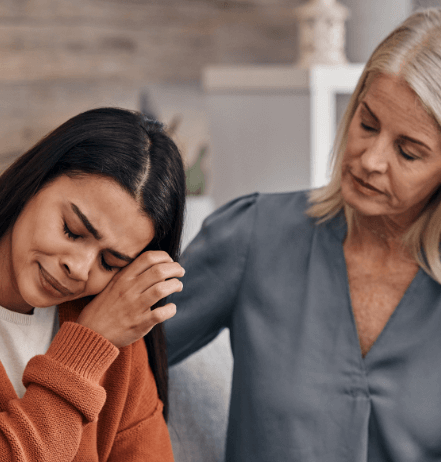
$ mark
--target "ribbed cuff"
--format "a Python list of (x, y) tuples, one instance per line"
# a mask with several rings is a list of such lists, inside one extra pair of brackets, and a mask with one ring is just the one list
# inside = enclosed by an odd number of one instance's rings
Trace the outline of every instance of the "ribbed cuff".
[(61, 363), (85, 378), (94, 382), (98, 382), (103, 374), (110, 366), (119, 354), (119, 350), (112, 343), (96, 332), (82, 325), (72, 322), (64, 322), (60, 329), (54, 338), (46, 354), (48, 356)]

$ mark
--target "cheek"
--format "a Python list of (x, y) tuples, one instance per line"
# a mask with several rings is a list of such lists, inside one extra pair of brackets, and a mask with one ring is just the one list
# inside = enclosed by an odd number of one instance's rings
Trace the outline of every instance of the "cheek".
[(433, 178), (419, 178), (418, 180), (414, 178), (406, 178), (403, 174), (402, 177), (394, 175), (391, 180), (393, 195), (395, 199), (403, 204), (409, 206), (428, 200), (435, 192), (439, 187), (440, 183), (437, 181), (433, 181)]
[(55, 224), (53, 220), (51, 221), (46, 220), (43, 215), (41, 220), (31, 219), (22, 221), (17, 228), (17, 243), (31, 251), (47, 255), (53, 255), (62, 252), (69, 244), (64, 233), (59, 228), (58, 223)]
[(344, 155), (344, 160), (349, 161), (359, 156), (359, 155), (362, 150), (361, 144), (359, 139), (354, 137), (348, 137), (346, 145), (346, 147)]
[(347, 165), (357, 158), (360, 151), (359, 143), (358, 141), (355, 137), (348, 135), (348, 136), (345, 149), (343, 156), (342, 163), (343, 166)]
[(350, 160), (350, 156), (348, 152), (348, 148), (347, 147), (344, 153), (342, 158), (342, 162), (341, 164), (343, 168), (343, 172), (344, 170), (344, 169), (348, 164)]
[(346, 180), (348, 175), (348, 171), (350, 170), (350, 165), (351, 167), (352, 159), (347, 146), (346, 149), (342, 157), (341, 162), (341, 168), (340, 168), (342, 176), (342, 180)]

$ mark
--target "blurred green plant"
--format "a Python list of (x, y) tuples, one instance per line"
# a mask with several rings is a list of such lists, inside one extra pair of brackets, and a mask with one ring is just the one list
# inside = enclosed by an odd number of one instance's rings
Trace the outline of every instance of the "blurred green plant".
[(186, 175), (186, 192), (187, 196), (199, 196), (204, 194), (205, 190), (206, 177), (203, 169), (201, 165), (208, 151), (208, 145), (204, 145), (199, 148), (199, 151), (197, 157), (194, 163), (186, 169), (185, 173)]
[[(185, 169), (186, 181), (186, 196), (200, 196), (204, 194), (206, 187), (206, 174), (203, 167), (203, 162), (208, 152), (208, 144), (202, 144), (199, 148), (195, 161)], [(173, 138), (177, 131), (182, 121), (182, 116), (176, 114), (167, 127), (167, 134)]]

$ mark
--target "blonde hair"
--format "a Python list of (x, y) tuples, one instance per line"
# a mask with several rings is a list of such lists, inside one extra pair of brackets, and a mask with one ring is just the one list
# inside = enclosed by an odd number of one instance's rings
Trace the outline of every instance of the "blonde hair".
[[(415, 12), (380, 43), (371, 56), (366, 65), (338, 128), (331, 159), (331, 178), (329, 183), (324, 187), (311, 191), (309, 198), (311, 205), (307, 212), (309, 216), (318, 218), (319, 223), (328, 220), (344, 209), (349, 234), (353, 228), (355, 217), (354, 210), (344, 203), (341, 192), (341, 173), (343, 156), (345, 151), (349, 126), (359, 103), (367, 91), (373, 79), (380, 74), (387, 74), (400, 77), (415, 93), (429, 114), (441, 129), (441, 8), (432, 8)], [(441, 284), (441, 257), (440, 252), (441, 230), (441, 212), (440, 189), (432, 197), (419, 217), (412, 225), (404, 237), (403, 241), (418, 264)]]

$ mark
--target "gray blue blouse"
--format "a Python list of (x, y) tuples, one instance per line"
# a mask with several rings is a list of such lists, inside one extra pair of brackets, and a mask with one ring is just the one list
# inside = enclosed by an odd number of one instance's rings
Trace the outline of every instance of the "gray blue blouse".
[(227, 462), (422, 462), (441, 461), (441, 286), (420, 269), (381, 334), (366, 356), (362, 358), (352, 311), (342, 244), (347, 229), (342, 215), (318, 226), (304, 213), (307, 207), (306, 192), (281, 194), (254, 194), (233, 201), (218, 210), (206, 220), (201, 231), (185, 252), (182, 263), (186, 270), (183, 292), (172, 297), (178, 308), (177, 315), (166, 324), (170, 364), (178, 362), (208, 343), (226, 326), (230, 329), (234, 366), (226, 454)]

